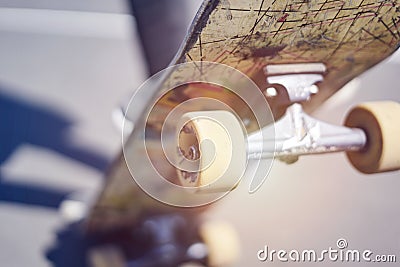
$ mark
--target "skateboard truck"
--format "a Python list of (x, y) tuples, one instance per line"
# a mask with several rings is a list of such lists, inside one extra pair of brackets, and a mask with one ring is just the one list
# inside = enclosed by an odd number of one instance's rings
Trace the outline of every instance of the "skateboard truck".
[[(324, 153), (342, 151), (356, 151), (362, 149), (365, 145), (367, 140), (365, 134), (361, 129), (332, 125), (318, 120), (306, 114), (303, 109), (301, 103), (310, 99), (312, 95), (318, 92), (318, 88), (317, 83), (323, 80), (323, 75), (327, 69), (323, 63), (308, 63), (306, 64), (293, 64), (269, 65), (264, 68), (267, 75), (267, 83), (271, 86), (266, 89), (265, 93), (268, 98), (275, 98), (278, 94), (277, 88), (284, 87), (288, 99), (284, 100), (291, 103), (283, 117), (276, 121), (274, 126), (268, 126), (262, 129), (262, 136), (260, 132), (248, 136), (248, 152), (249, 158), (270, 158), (274, 156), (279, 159), (287, 163), (295, 163), (300, 155)], [(268, 139), (264, 137), (272, 136), (267, 132), (272, 132), (271, 127), (275, 127), (275, 138)]]
[[(246, 167), (246, 159), (255, 160), (276, 158), (289, 164), (296, 162), (301, 155), (318, 154), (345, 151), (350, 161), (355, 168), (364, 173), (376, 173), (400, 169), (400, 161), (396, 153), (400, 150), (400, 146), (397, 139), (400, 134), (400, 128), (394, 126), (397, 118), (400, 114), (400, 105), (395, 102), (373, 102), (365, 103), (354, 108), (348, 113), (344, 126), (333, 125), (316, 119), (310, 116), (303, 110), (302, 103), (308, 100), (319, 91), (318, 82), (323, 81), (326, 68), (323, 63), (310, 63), (306, 64), (294, 64), (272, 65), (265, 67), (268, 86), (264, 93), (277, 106), (287, 107), (282, 117), (273, 124), (269, 124), (258, 131), (248, 134), (244, 133), (238, 120), (231, 112), (222, 110), (191, 112), (185, 114), (182, 119), (192, 131), (185, 131), (185, 127), (177, 129), (178, 152), (177, 156), (182, 159), (184, 154), (191, 163), (197, 164), (195, 170), (190, 172), (183, 172), (180, 165), (177, 169), (181, 184), (187, 187), (197, 187), (196, 192), (215, 192), (232, 189), (237, 185), (237, 181), (231, 177), (240, 177)], [(192, 153), (190, 144), (195, 144), (196, 153)], [(206, 147), (209, 139), (215, 147)]]
[[(318, 92), (318, 87), (317, 83), (323, 80), (323, 75), (326, 71), (325, 65), (321, 63), (311, 63), (307, 64), (268, 65), (265, 69), (269, 86), (264, 93), (278, 105), (287, 106), (285, 114), (276, 122), (246, 136), (241, 129), (236, 117), (228, 111), (212, 111), (190, 112), (184, 115), (178, 125), (184, 125), (183, 121), (189, 123), (177, 130), (178, 150), (178, 162), (185, 162), (184, 157), (192, 164), (197, 164), (197, 171), (186, 172), (181, 170), (182, 164), (178, 168), (178, 176), (182, 185), (189, 187), (195, 186), (199, 188), (196, 192), (202, 191), (207, 192), (230, 190), (234, 187), (235, 181), (231, 179), (245, 169), (246, 159), (253, 160), (266, 159), (275, 157), (289, 164), (297, 161), (300, 155), (315, 154), (343, 151), (357, 151), (362, 149), (367, 141), (366, 134), (361, 129), (332, 125), (313, 118), (305, 113), (301, 103), (310, 99), (312, 95)], [(212, 140), (214, 149), (207, 148), (206, 140)], [(230, 140), (231, 145), (227, 145), (226, 140)]]
[[(231, 177), (238, 177), (246, 167), (246, 159), (253, 160), (276, 158), (289, 164), (296, 162), (301, 155), (318, 154), (345, 151), (352, 165), (362, 173), (376, 173), (396, 170), (400, 170), (400, 161), (398, 156), (400, 128), (395, 126), (397, 119), (400, 114), (400, 105), (395, 102), (368, 102), (357, 106), (350, 111), (346, 117), (345, 126), (338, 126), (320, 121), (310, 116), (303, 110), (302, 102), (310, 100), (311, 96), (319, 91), (318, 82), (322, 82), (326, 71), (325, 65), (321, 63), (270, 65), (265, 68), (268, 86), (264, 93), (278, 106), (287, 106), (284, 115), (274, 123), (248, 135), (243, 132), (237, 118), (231, 112), (221, 110), (193, 112), (186, 113), (182, 118), (192, 130), (187, 132), (185, 127), (177, 131), (179, 152), (187, 151), (189, 161), (201, 155), (196, 163), (198, 168), (190, 173), (181, 172), (178, 167), (178, 175), (183, 186), (200, 188), (195, 192), (215, 192), (232, 189), (237, 185), (237, 181)], [(214, 145), (214, 149), (207, 148), (207, 140), (211, 140)], [(195, 143), (196, 153), (190, 151)], [(177, 153), (180, 158), (186, 153)]]

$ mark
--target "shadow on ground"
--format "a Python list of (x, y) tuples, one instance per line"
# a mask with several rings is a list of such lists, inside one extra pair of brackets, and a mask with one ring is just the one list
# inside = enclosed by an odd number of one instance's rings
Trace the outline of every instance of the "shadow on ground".
[[(0, 166), (6, 162), (20, 145), (29, 144), (54, 151), (66, 157), (84, 164), (101, 172), (105, 171), (109, 163), (109, 159), (106, 156), (75, 146), (68, 141), (68, 131), (74, 122), (68, 118), (52, 110), (37, 106), (3, 93), (0, 87)], [(29, 205), (36, 205), (49, 208), (57, 209), (64, 199), (73, 192), (66, 190), (49, 188), (32, 184), (22, 183), (16, 183), (4, 177), (0, 172), (0, 202), (10, 202)], [(59, 267), (68, 266), (86, 266), (86, 252), (87, 240), (79, 229), (78, 225), (72, 224), (61, 231), (57, 233), (57, 243), (45, 253), (48, 258), (54, 265)]]
[[(109, 161), (106, 157), (85, 149), (70, 144), (67, 138), (69, 128), (73, 125), (73, 121), (51, 110), (31, 104), (0, 92), (0, 166), (7, 161), (16, 149), (21, 145), (28, 144), (45, 148), (51, 150), (102, 172), (107, 168)], [(61, 202), (70, 192), (37, 186), (28, 184), (16, 183), (3, 179), (0, 172), (0, 201), (6, 201), (57, 208)]]

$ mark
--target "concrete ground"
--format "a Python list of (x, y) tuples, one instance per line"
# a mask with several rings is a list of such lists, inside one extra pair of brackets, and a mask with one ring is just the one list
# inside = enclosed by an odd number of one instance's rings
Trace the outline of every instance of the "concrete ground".
[[(146, 78), (144, 58), (135, 33), (135, 22), (127, 13), (124, 1), (37, 1), (19, 1), (0, 1), (0, 132), (0, 265), (9, 267), (20, 266), (51, 266), (47, 252), (55, 242), (56, 234), (64, 225), (57, 208), (65, 197), (74, 192), (93, 193), (101, 183), (105, 167), (120, 149), (120, 134), (112, 123), (111, 114), (114, 107)], [(276, 161), (265, 184), (254, 194), (247, 194), (247, 180), (235, 191), (215, 205), (206, 216), (230, 221), (237, 229), (242, 245), (242, 256), (237, 266), (286, 266), (291, 263), (257, 261), (257, 251), (267, 245), (272, 249), (310, 249), (321, 250), (335, 247), (338, 238), (345, 238), (351, 249), (369, 249), (378, 254), (396, 254), (400, 262), (399, 196), (400, 180), (399, 172), (368, 176), (357, 173), (350, 165), (343, 154), (305, 157), (291, 167)], [(352, 82), (315, 112), (314, 116), (340, 125), (347, 110), (356, 103), (371, 100), (400, 100), (399, 88), (400, 54), (398, 53)], [(189, 18), (200, 1), (196, 0), (188, 11)], [(340, 263), (324, 262), (317, 266), (335, 266)], [(310, 263), (293, 263), (292, 266), (308, 266)], [(371, 262), (368, 266), (383, 266)], [(351, 263), (347, 266), (364, 265)]]
[(144, 62), (135, 32), (135, 25), (131, 16), (126, 14), (126, 4), (122, 1), (76, 1), (44, 1), (0, 1), (0, 119), (2, 123), (0, 147), (0, 266), (52, 266), (46, 254), (55, 241), (57, 232), (63, 225), (58, 209), (61, 200), (73, 192), (91, 193), (100, 185), (106, 166), (120, 148), (120, 134), (111, 121), (111, 112), (128, 93), (145, 79)]

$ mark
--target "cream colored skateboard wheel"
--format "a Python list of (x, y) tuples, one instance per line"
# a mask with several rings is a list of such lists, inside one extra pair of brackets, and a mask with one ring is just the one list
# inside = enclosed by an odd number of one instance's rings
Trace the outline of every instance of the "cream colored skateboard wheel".
[(88, 260), (89, 266), (92, 267), (111, 267), (109, 266), (117, 267), (121, 267), (125, 266), (125, 260), (124, 256), (122, 252), (118, 247), (111, 245), (107, 245), (105, 246), (97, 247), (93, 248), (89, 251)]
[(246, 151), (245, 136), (239, 121), (231, 112), (218, 110), (216, 111), (210, 111), (192, 112), (184, 114), (178, 123), (177, 133), (178, 151), (177, 155), (182, 158), (177, 160), (177, 171), (181, 186), (188, 187), (196, 187), (197, 191), (210, 192), (216, 192), (229, 191), (235, 186), (245, 170), (246, 164)]
[(200, 227), (200, 236), (205, 244), (207, 245), (208, 253), (208, 266), (216, 267), (223, 266), (229, 266), (234, 264), (238, 260), (240, 252), (240, 247), (238, 237), (236, 232), (230, 224), (223, 222), (211, 221), (203, 223)]
[(369, 102), (361, 104), (352, 109), (347, 116), (345, 126), (363, 129), (367, 137), (367, 144), (362, 150), (355, 152), (347, 152), (348, 158), (355, 168), (364, 173), (376, 173), (396, 170), (400, 169), (400, 126), (399, 122), (400, 116), (400, 103), (387, 101), (388, 102)]
[(198, 263), (192, 262), (188, 262), (190, 263), (184, 263), (178, 266), (181, 267), (206, 267), (203, 265)]

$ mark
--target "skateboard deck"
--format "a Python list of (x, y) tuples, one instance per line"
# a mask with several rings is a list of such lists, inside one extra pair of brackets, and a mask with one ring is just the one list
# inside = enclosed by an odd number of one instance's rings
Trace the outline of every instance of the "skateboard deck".
[[(396, 0), (384, 0), (380, 1), (364, 0), (333, 1), (319, 0), (300, 1), (288, 0), (266, 1), (262, 0), (205, 0), (196, 16), (185, 40), (172, 65), (185, 62), (194, 62), (201, 67), (201, 62), (214, 62), (228, 65), (247, 75), (263, 91), (268, 87), (264, 72), (265, 65), (296, 63), (323, 63), (327, 69), (323, 81), (318, 84), (320, 91), (304, 104), (305, 110), (312, 111), (349, 81), (392, 54), (399, 47), (400, 33), (400, 3)], [(174, 212), (178, 209), (160, 203), (145, 194), (134, 182), (127, 166), (123, 153), (121, 153), (109, 170), (103, 190), (94, 204), (86, 221), (87, 229), (91, 232), (105, 231), (134, 225), (138, 218), (154, 213), (163, 213)], [(160, 99), (152, 115), (146, 123), (146, 127), (150, 128), (157, 132), (169, 112), (182, 101), (198, 96), (199, 89), (194, 85), (169, 92)], [(217, 99), (224, 99), (234, 106), (241, 106), (240, 100), (234, 98), (229, 91), (209, 88), (199, 85), (205, 96), (213, 96)], [(163, 84), (170, 83), (179, 78), (173, 70), (161, 79)], [(273, 102), (269, 102), (275, 120), (282, 115), (282, 110)], [(194, 215), (204, 208), (178, 211)], [(126, 142), (125, 147), (134, 146), (134, 137), (129, 137)], [(249, 112), (244, 105), (239, 114), (245, 116)], [(155, 160), (164, 161), (164, 157), (155, 155)], [(160, 94), (159, 89), (155, 88), (150, 94)], [(155, 98), (151, 98), (147, 106), (152, 106)], [(247, 127), (252, 131), (256, 128), (250, 123)]]

